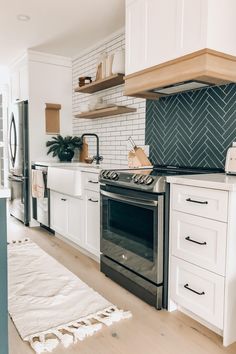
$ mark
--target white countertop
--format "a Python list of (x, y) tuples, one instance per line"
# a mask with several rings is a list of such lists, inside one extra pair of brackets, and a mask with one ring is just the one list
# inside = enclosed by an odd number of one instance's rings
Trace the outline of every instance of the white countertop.
[(184, 185), (194, 186), (206, 188), (207, 188), (230, 191), (236, 191), (236, 176), (231, 175), (227, 175), (223, 173), (217, 173), (213, 174), (203, 174), (189, 175), (175, 176), (171, 176), (167, 177), (167, 182), (172, 183), (174, 183)]
[(76, 168), (80, 168), (82, 171), (98, 173), (103, 169), (115, 169), (113, 170), (119, 169), (123, 169), (128, 168), (128, 165), (111, 164), (107, 164), (103, 163), (98, 165), (95, 163), (90, 164), (78, 162), (64, 162), (46, 161), (37, 161), (33, 164), (44, 166), (53, 167), (59, 167)]
[(9, 188), (1, 187), (0, 188), (0, 198), (6, 198), (10, 197), (10, 193), (11, 195), (10, 190)]
[[(65, 162), (45, 161), (35, 161), (34, 164), (42, 166), (71, 169), (78, 169), (85, 172), (98, 173), (102, 170), (116, 170), (129, 169), (128, 165), (113, 164), (110, 164), (102, 163), (98, 165), (95, 163), (90, 164), (78, 162)], [(150, 168), (150, 166), (143, 166), (139, 168)], [(134, 170), (134, 168), (129, 168), (132, 170)]]

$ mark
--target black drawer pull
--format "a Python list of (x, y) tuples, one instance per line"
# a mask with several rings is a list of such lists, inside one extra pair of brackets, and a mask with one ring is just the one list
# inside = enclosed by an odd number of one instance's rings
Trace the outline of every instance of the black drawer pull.
[(95, 203), (98, 203), (98, 200), (95, 200), (91, 198), (90, 198), (87, 200)]
[(89, 180), (88, 183), (96, 184), (100, 183), (97, 181)]
[(61, 199), (62, 201), (66, 201), (68, 199), (62, 198)]
[(207, 242), (201, 242), (191, 239), (190, 236), (185, 237), (185, 241), (186, 239), (187, 241), (195, 243), (199, 245), (207, 245)]
[(200, 201), (194, 200), (190, 198), (187, 198), (186, 201), (189, 202), (201, 204), (206, 204), (204, 205), (208, 204), (208, 201)]
[(185, 283), (184, 288), (196, 294), (201, 296), (206, 294), (205, 293), (204, 291), (200, 292), (199, 292), (195, 290), (190, 288), (189, 285), (190, 284), (186, 284)]

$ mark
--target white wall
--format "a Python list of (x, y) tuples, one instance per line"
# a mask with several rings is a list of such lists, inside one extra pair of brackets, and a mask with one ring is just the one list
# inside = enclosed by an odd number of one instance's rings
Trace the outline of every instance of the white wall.
[(29, 131), (30, 153), (30, 161), (45, 160), (52, 160), (52, 155), (47, 156), (46, 141), (51, 139), (52, 135), (47, 135), (45, 131), (45, 103), (54, 103), (61, 104), (60, 117), (60, 133), (63, 135), (72, 135), (72, 105), (71, 90), (72, 80), (71, 61), (66, 58), (62, 61), (58, 61), (56, 56), (44, 56), (42, 57), (31, 52), (29, 58), (29, 62), (28, 66), (29, 70), (28, 74), (29, 78)]
[[(132, 136), (137, 144), (143, 146), (145, 141), (145, 108), (146, 102), (144, 99), (140, 99), (124, 96), (123, 93), (124, 85), (104, 90), (97, 94), (103, 97), (106, 102), (137, 108), (137, 112), (118, 116), (95, 119), (73, 119), (73, 135), (80, 135), (86, 132), (97, 133), (100, 139), (100, 153), (103, 155), (105, 163), (110, 163), (127, 164), (127, 156), (128, 152), (127, 141), (128, 137)], [(102, 52), (111, 53), (120, 48), (124, 48), (125, 44), (125, 36), (123, 32), (114, 36), (100, 44), (88, 50), (80, 56), (74, 59), (72, 63), (73, 83), (73, 88), (78, 87), (78, 76), (92, 76), (94, 81), (96, 73), (96, 66), (98, 57)], [(78, 93), (73, 93), (73, 114), (80, 112), (80, 104), (88, 102), (91, 95)], [(94, 156), (95, 150), (95, 141), (92, 139), (88, 139), (89, 147), (89, 154)]]
[(0, 95), (2, 96), (0, 106), (2, 120), (0, 130), (1, 130), (0, 139), (0, 147), (1, 153), (0, 151), (1, 159), (0, 163), (1, 175), (1, 182), (3, 185), (7, 185), (8, 169), (8, 165), (7, 132), (7, 128), (8, 122), (7, 118), (9, 101), (8, 99), (9, 95), (9, 71), (8, 67), (0, 65)]
[(0, 86), (3, 85), (8, 84), (9, 82), (9, 72), (8, 67), (0, 65)]

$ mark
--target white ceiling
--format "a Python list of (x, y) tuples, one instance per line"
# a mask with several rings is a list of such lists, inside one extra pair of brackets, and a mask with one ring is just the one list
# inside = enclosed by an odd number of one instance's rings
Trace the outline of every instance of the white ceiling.
[[(124, 12), (125, 0), (0, 0), (0, 65), (7, 64), (20, 55), (27, 49), (32, 49), (45, 52), (72, 57), (78, 54), (80, 50), (86, 49), (124, 26), (125, 15)], [(24, 23), (16, 19), (18, 14), (25, 14), (30, 16), (30, 21)]]

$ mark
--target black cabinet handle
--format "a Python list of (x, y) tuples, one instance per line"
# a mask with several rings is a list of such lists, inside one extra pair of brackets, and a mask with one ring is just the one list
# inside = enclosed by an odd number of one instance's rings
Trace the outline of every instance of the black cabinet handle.
[(68, 199), (62, 198), (61, 199), (62, 201), (66, 201)]
[(206, 294), (205, 293), (204, 291), (200, 292), (197, 291), (189, 287), (189, 284), (188, 283), (184, 285), (184, 288), (196, 294), (201, 296)]
[(199, 245), (207, 245), (207, 242), (203, 241), (205, 242), (201, 242), (191, 239), (190, 236), (185, 237), (185, 241), (186, 239), (187, 241), (195, 243)]
[(87, 182), (94, 184), (98, 184), (100, 182), (96, 181), (90, 180)]
[(87, 200), (95, 203), (98, 203), (98, 200), (94, 200), (91, 198), (90, 198)]
[(208, 201), (200, 201), (194, 200), (190, 198), (187, 198), (186, 201), (189, 202), (201, 204), (206, 204), (204, 205), (208, 204)]

